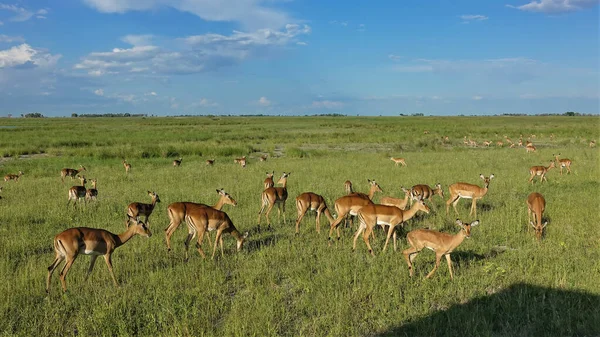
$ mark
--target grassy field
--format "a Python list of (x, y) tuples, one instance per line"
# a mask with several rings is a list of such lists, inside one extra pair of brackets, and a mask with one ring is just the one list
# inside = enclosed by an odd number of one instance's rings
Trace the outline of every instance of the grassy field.
[[(600, 140), (599, 117), (260, 117), (199, 117), (195, 118), (126, 118), (0, 119), (0, 174), (25, 172), (18, 182), (2, 182), (0, 209), (0, 298), (0, 335), (41, 336), (466, 336), (600, 336), (600, 165), (598, 148), (588, 148), (589, 140)], [(406, 232), (425, 227), (457, 234), (453, 210), (446, 216), (444, 199), (433, 197), (431, 213), (410, 220), (400, 232), (399, 250), (382, 253), (384, 238), (381, 229), (372, 243), (376, 256), (370, 257), (362, 239), (352, 253), (352, 236), (357, 227), (342, 229), (342, 240), (328, 247), (326, 219), (320, 234), (315, 233), (314, 216), (305, 216), (299, 237), (294, 235), (295, 196), (308, 190), (323, 195), (333, 213), (333, 201), (344, 194), (344, 180), (352, 180), (355, 190), (367, 192), (367, 179), (376, 179), (385, 195), (402, 197), (401, 186), (441, 183), (448, 198), (448, 185), (460, 181), (481, 185), (480, 174), (493, 175), (488, 194), (476, 205), (480, 224), (453, 254), (455, 277), (452, 281), (444, 261), (432, 279), (424, 279), (434, 265), (435, 254), (424, 251), (415, 261), (415, 276), (411, 279), (401, 251), (407, 248)], [(156, 191), (162, 200), (150, 218), (152, 238), (135, 237), (112, 255), (119, 288), (114, 287), (104, 262), (99, 260), (89, 280), (83, 281), (90, 257), (80, 255), (67, 276), (68, 292), (63, 295), (56, 270), (49, 295), (44, 291), (47, 269), (54, 257), (52, 237), (70, 227), (84, 226), (102, 228), (117, 233), (125, 231), (126, 207), (131, 202), (150, 202), (147, 191)], [(225, 257), (202, 259), (192, 244), (189, 262), (184, 262), (185, 225), (178, 229), (172, 238), (173, 250), (167, 253), (163, 229), (168, 226), (167, 205), (180, 200), (213, 204), (218, 198), (216, 188), (223, 188), (237, 200), (238, 207), (224, 207), (239, 231), (251, 233), (241, 252), (236, 252), (234, 239), (225, 235)], [(291, 171), (288, 183), (287, 223), (278, 220), (276, 211), (272, 212), (273, 230), (257, 232), (257, 217), (265, 172), (274, 170), (277, 177)], [(85, 177), (98, 179), (99, 201), (80, 207), (66, 207), (68, 190), (76, 181), (60, 182), (61, 168), (86, 166)], [(543, 194), (547, 202), (545, 217), (550, 220), (541, 243), (528, 228), (526, 198), (533, 190)], [(547, 165), (557, 152), (573, 161), (573, 174), (562, 176), (557, 168), (547, 173), (548, 183), (527, 184), (530, 165)], [(527, 154), (524, 148), (465, 146), (462, 137), (495, 143), (506, 136), (517, 142), (520, 135), (533, 141), (538, 151)], [(476, 220), (468, 216), (470, 200), (461, 200), (458, 207), (462, 221)], [(233, 157), (247, 155), (249, 165), (244, 169), (233, 163)], [(389, 156), (406, 158), (407, 167), (395, 167)], [(121, 163), (124, 158), (133, 166), (128, 177)], [(183, 157), (182, 166), (173, 168), (172, 159)], [(205, 166), (205, 160), (215, 158), (215, 166)], [(261, 154), (270, 154), (266, 162), (257, 161)]]

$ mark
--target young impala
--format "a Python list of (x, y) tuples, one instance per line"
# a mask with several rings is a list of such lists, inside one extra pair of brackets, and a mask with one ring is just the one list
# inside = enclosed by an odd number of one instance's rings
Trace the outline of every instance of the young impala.
[(456, 208), (458, 201), (462, 198), (468, 199), (472, 199), (472, 204), (470, 212), (470, 215), (474, 215), (476, 218), (476, 201), (482, 198), (487, 194), (490, 180), (494, 178), (494, 174), (492, 174), (487, 178), (481, 174), (480, 177), (484, 182), (484, 186), (483, 188), (476, 185), (461, 182), (453, 184), (449, 186), (450, 198), (446, 202), (446, 214), (448, 215), (449, 207), (451, 203), (456, 213), (458, 216), (458, 212)]
[(264, 189), (266, 189), (274, 186), (273, 175), (274, 177), (274, 171), (270, 172), (266, 172), (266, 176), (267, 176), (264, 181)]
[(131, 164), (126, 162), (126, 160), (122, 160), (124, 161), (122, 162), (126, 172), (126, 174), (129, 174), (131, 170), (132, 167)]
[(470, 238), (471, 227), (477, 226), (480, 222), (476, 220), (470, 224), (464, 223), (457, 219), (455, 223), (461, 227), (461, 231), (455, 235), (440, 232), (426, 229), (413, 230), (407, 234), (407, 241), (411, 247), (403, 251), (404, 256), (408, 265), (410, 276), (413, 277), (413, 268), (412, 264), (419, 252), (425, 248), (433, 250), (436, 254), (436, 260), (434, 269), (425, 278), (430, 278), (436, 271), (440, 264), (441, 259), (445, 254), (450, 274), (451, 279), (453, 279), (452, 264), (450, 253), (463, 242), (464, 238)]
[(270, 222), (269, 215), (273, 207), (277, 204), (278, 208), (278, 220), (283, 212), (284, 223), (286, 222), (285, 213), (285, 203), (287, 199), (288, 195), (287, 188), (287, 179), (291, 172), (289, 173), (283, 172), (283, 174), (277, 183), (282, 185), (282, 187), (271, 187), (264, 190), (261, 194), (261, 202), (262, 206), (258, 214), (258, 225), (260, 228), (261, 216), (266, 208), (265, 218), (270, 229)]
[[(176, 229), (178, 228), (182, 221), (185, 221), (187, 212), (192, 209), (199, 207), (204, 207), (208, 205), (189, 202), (176, 202), (168, 205), (167, 211), (170, 221), (169, 225), (165, 229), (167, 249), (171, 251), (170, 239)], [(236, 206), (237, 204), (236, 200), (231, 197), (223, 188), (216, 190), (220, 197), (214, 206), (211, 206), (217, 210), (222, 210), (222, 207), (226, 204)], [(209, 245), (210, 243), (210, 238), (208, 235)], [(191, 230), (187, 232), (190, 234)]]
[(381, 197), (380, 202), (381, 205), (392, 206), (398, 207), (400, 209), (404, 210), (409, 202), (410, 190), (408, 190), (401, 186), (401, 190), (405, 193), (405, 198), (403, 199), (391, 197), (385, 196), (387, 197)]
[(355, 250), (357, 240), (360, 234), (364, 232), (363, 238), (370, 254), (374, 256), (372, 248), (369, 242), (369, 237), (376, 225), (389, 226), (386, 241), (382, 251), (385, 252), (390, 239), (393, 234), (394, 251), (397, 251), (396, 234), (395, 227), (404, 223), (416, 215), (419, 210), (429, 214), (429, 208), (421, 201), (416, 201), (409, 210), (404, 211), (394, 206), (389, 206), (372, 204), (362, 207), (358, 212), (358, 217), (360, 221), (360, 225), (354, 237), (353, 246), (353, 250)]
[[(536, 236), (538, 240), (541, 240), (544, 228), (546, 227), (548, 223), (547, 221), (542, 224), (542, 216), (545, 209), (546, 202), (543, 196), (539, 193), (534, 192), (529, 195), (527, 199), (528, 213), (528, 220), (533, 228), (535, 229)], [(533, 214), (533, 220), (531, 218)]]
[(180, 166), (182, 162), (182, 158), (177, 159), (173, 160), (173, 164), (172, 162), (173, 167), (178, 167)]
[(567, 170), (567, 174), (570, 174), (571, 172), (570, 165), (571, 167), (572, 161), (569, 159), (559, 159), (559, 156), (561, 155), (560, 153), (557, 155), (552, 155), (556, 158), (555, 159), (558, 166), (559, 164), (561, 176), (563, 173), (563, 168), (566, 168)]
[(85, 198), (87, 190), (86, 191), (85, 185), (87, 182), (86, 178), (83, 176), (79, 176), (81, 177), (78, 177), (81, 183), (81, 186), (74, 186), (69, 189), (68, 194), (68, 198), (67, 207), (72, 200), (73, 202), (73, 207), (75, 207), (77, 202), (78, 201), (84, 198)]
[(435, 189), (433, 189), (427, 185), (419, 184), (412, 187), (410, 191), (411, 195), (411, 202), (414, 200), (430, 200), (435, 195), (439, 195), (443, 199), (444, 196), (442, 187), (440, 183), (435, 184)]
[(145, 223), (149, 225), (148, 218), (152, 213), (154, 209), (157, 202), (160, 202), (160, 198), (155, 192), (147, 191), (148, 195), (152, 198), (151, 204), (148, 204), (136, 202), (129, 204), (127, 211), (127, 215), (126, 226), (130, 226), (129, 225), (132, 219), (138, 220), (139, 216), (145, 215)]
[(53, 272), (63, 260), (67, 260), (59, 275), (63, 291), (67, 292), (66, 281), (66, 276), (73, 263), (79, 254), (91, 255), (91, 260), (90, 265), (85, 276), (86, 281), (94, 267), (97, 256), (104, 256), (106, 264), (113, 280), (114, 284), (118, 287), (118, 283), (114, 274), (113, 269), (111, 256), (115, 249), (129, 241), (129, 239), (136, 235), (150, 237), (152, 234), (149, 228), (142, 222), (137, 222), (122, 233), (117, 235), (102, 229), (82, 227), (72, 228), (66, 230), (55, 236), (54, 241), (54, 249), (56, 257), (53, 262), (48, 268), (48, 273), (46, 283), (46, 292), (49, 293), (51, 279)]
[(18, 182), (19, 178), (25, 174), (21, 171), (19, 171), (18, 174), (9, 174), (5, 175), (4, 180), (6, 182), (10, 181), (11, 180), (15, 180), (15, 182)]
[(403, 166), (407, 166), (405, 162), (405, 158), (400, 158), (393, 157), (389, 158), (395, 163), (395, 166), (398, 166), (400, 164)]
[(76, 169), (64, 168), (61, 170), (61, 179), (64, 184), (64, 178), (67, 177), (71, 177), (71, 179), (74, 179), (80, 172), (85, 171), (86, 171), (86, 168), (84, 166), (80, 165), (80, 169)]
[(299, 234), (299, 225), (304, 216), (308, 210), (316, 211), (316, 229), (317, 233), (320, 233), (320, 217), (323, 212), (328, 219), (331, 225), (335, 220), (332, 216), (329, 210), (323, 197), (317, 194), (310, 192), (306, 192), (299, 195), (296, 199), (297, 216), (296, 225), (296, 234)]
[(242, 168), (246, 167), (246, 156), (244, 156), (240, 158), (235, 158), (234, 161), (234, 163), (239, 164)]
[(541, 177), (540, 178), (540, 183), (544, 182), (542, 181), (547, 181), (546, 176), (547, 172), (551, 169), (556, 167), (554, 161), (551, 161), (549, 166), (548, 167), (542, 166), (532, 166), (529, 171), (530, 175), (529, 181), (533, 186), (533, 180), (536, 175)]
[(91, 184), (92, 184), (92, 188), (88, 189), (86, 192), (85, 198), (87, 202), (88, 201), (97, 200), (98, 193), (97, 186), (97, 179), (94, 179), (90, 180)]

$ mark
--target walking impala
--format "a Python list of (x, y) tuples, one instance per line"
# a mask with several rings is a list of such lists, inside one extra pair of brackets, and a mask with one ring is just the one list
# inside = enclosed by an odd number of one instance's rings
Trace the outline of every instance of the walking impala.
[(64, 178), (67, 177), (71, 177), (71, 179), (74, 179), (77, 175), (78, 174), (83, 171), (86, 171), (86, 168), (83, 166), (81, 164), (79, 169), (77, 169), (63, 168), (61, 171), (61, 179), (64, 184)]
[(435, 272), (439, 266), (442, 256), (446, 257), (451, 279), (453, 279), (452, 264), (450, 253), (463, 242), (464, 238), (470, 238), (471, 227), (477, 226), (480, 222), (476, 220), (470, 224), (464, 223), (457, 219), (455, 223), (461, 227), (461, 231), (455, 235), (440, 232), (426, 229), (419, 229), (412, 231), (407, 234), (407, 241), (411, 247), (403, 251), (404, 256), (408, 265), (410, 276), (413, 277), (413, 269), (412, 264), (419, 252), (425, 248), (433, 250), (436, 254), (436, 259), (435, 266), (431, 272), (425, 278), (430, 278)]
[(403, 166), (407, 166), (405, 162), (405, 158), (400, 158), (393, 157), (389, 158), (395, 163), (395, 166), (398, 166), (400, 164)]
[(79, 177), (78, 177), (81, 183), (81, 186), (74, 186), (69, 189), (67, 206), (67, 208), (72, 199), (73, 203), (73, 207), (75, 207), (77, 202), (78, 201), (84, 198), (85, 198), (87, 190), (86, 191), (85, 185), (87, 182), (86, 178), (83, 176)]
[(490, 180), (494, 178), (494, 174), (492, 174), (487, 178), (480, 174), (480, 178), (484, 181), (484, 186), (483, 188), (476, 185), (461, 182), (453, 184), (449, 186), (450, 198), (446, 202), (446, 214), (448, 215), (449, 207), (451, 203), (456, 213), (458, 216), (458, 212), (456, 208), (458, 201), (462, 198), (468, 199), (472, 199), (472, 204), (470, 214), (476, 216), (476, 201), (482, 198), (487, 194)]
[(288, 195), (287, 188), (287, 179), (291, 172), (289, 173), (283, 172), (283, 174), (277, 183), (282, 185), (282, 187), (270, 187), (264, 190), (261, 194), (261, 202), (262, 206), (258, 214), (258, 225), (260, 229), (261, 216), (265, 209), (266, 208), (265, 218), (270, 229), (270, 223), (269, 214), (276, 203), (278, 207), (278, 219), (280, 218), (282, 210), (283, 212), (284, 223), (286, 222), (285, 213), (285, 203), (287, 199)]
[(129, 204), (127, 211), (127, 217), (126, 226), (128, 226), (132, 219), (138, 220), (139, 216), (145, 215), (145, 223), (149, 225), (148, 220), (149, 217), (152, 213), (155, 206), (157, 202), (160, 202), (160, 198), (155, 192), (147, 191), (148, 195), (152, 198), (151, 204), (148, 204), (136, 202)]
[(353, 246), (353, 250), (355, 250), (357, 240), (360, 234), (364, 232), (363, 238), (370, 254), (374, 256), (372, 248), (369, 242), (369, 237), (376, 225), (389, 226), (386, 241), (382, 251), (385, 252), (387, 246), (390, 238), (393, 234), (394, 251), (397, 250), (396, 235), (395, 227), (402, 224), (415, 216), (418, 211), (429, 213), (430, 209), (421, 201), (416, 201), (409, 210), (404, 211), (394, 206), (389, 206), (372, 204), (362, 207), (358, 212), (358, 217), (360, 221), (360, 225), (354, 237)]
[(94, 267), (97, 256), (104, 256), (106, 264), (113, 280), (114, 284), (118, 287), (118, 283), (114, 274), (113, 269), (111, 256), (115, 249), (129, 241), (129, 239), (136, 235), (150, 237), (152, 234), (149, 228), (142, 222), (136, 222), (123, 233), (116, 235), (108, 231), (101, 229), (83, 227), (71, 228), (66, 230), (55, 236), (54, 241), (55, 258), (52, 264), (48, 268), (48, 273), (46, 283), (46, 292), (49, 293), (51, 278), (54, 271), (63, 260), (67, 260), (59, 275), (63, 291), (67, 292), (66, 281), (66, 276), (73, 263), (79, 254), (91, 255), (90, 265), (85, 276), (86, 281)]
[(411, 196), (411, 204), (413, 200), (431, 200), (432, 196), (437, 194), (443, 199), (444, 196), (442, 187), (440, 183), (435, 184), (435, 189), (433, 189), (427, 185), (419, 184), (420, 185), (415, 185), (411, 188), (410, 192)]
[(25, 174), (21, 171), (19, 171), (18, 174), (9, 174), (5, 175), (4, 180), (6, 182), (10, 181), (11, 180), (15, 180), (15, 182), (18, 182), (19, 178)]
[(572, 161), (569, 159), (559, 159), (559, 157), (561, 154), (560, 153), (557, 155), (553, 155), (555, 158), (558, 166), (559, 164), (561, 176), (563, 173), (563, 168), (566, 168), (567, 170), (567, 174), (570, 174), (571, 172), (570, 165), (571, 167)]
[(555, 168), (555, 164), (554, 161), (551, 161), (549, 166), (548, 167), (542, 166), (532, 166), (529, 171), (530, 175), (529, 181), (533, 186), (533, 180), (536, 175), (541, 177), (540, 178), (540, 182), (541, 184), (544, 180), (547, 181), (546, 177), (545, 177), (547, 173), (550, 169)]
[(266, 189), (274, 186), (273, 175), (274, 177), (274, 171), (270, 172), (272, 173), (266, 172), (266, 174), (267, 176), (264, 181), (264, 189)]
[(392, 206), (394, 206), (400, 209), (405, 209), (409, 201), (410, 191), (401, 186), (401, 190), (405, 193), (405, 198), (403, 199), (391, 197), (385, 196), (387, 197), (381, 197), (380, 202), (381, 205)]
[[(547, 221), (542, 224), (542, 216), (545, 209), (546, 203), (544, 197), (540, 193), (534, 192), (529, 195), (527, 199), (528, 213), (528, 220), (535, 231), (537, 239), (541, 240), (544, 228), (546, 227), (548, 223)], [(531, 218), (533, 214), (533, 220)]]
[[(188, 202), (176, 202), (168, 205), (167, 211), (170, 221), (168, 226), (165, 230), (167, 248), (169, 252), (171, 250), (170, 239), (176, 229), (178, 228), (182, 221), (185, 221), (187, 212), (191, 209), (199, 207), (209, 207), (208, 205), (204, 204)], [(218, 210), (222, 210), (222, 207), (226, 204), (234, 206), (237, 206), (237, 202), (222, 188), (216, 190), (220, 197), (216, 203), (212, 208)], [(189, 230), (187, 234), (191, 234), (191, 230)], [(210, 236), (208, 236), (209, 243), (210, 245)]]
[(297, 216), (296, 225), (296, 234), (299, 234), (299, 225), (304, 216), (308, 210), (316, 211), (316, 229), (317, 233), (320, 233), (320, 219), (321, 213), (324, 213), (327, 218), (328, 218), (330, 225), (335, 221), (330, 212), (323, 197), (317, 194), (310, 192), (306, 192), (299, 195), (296, 199)]

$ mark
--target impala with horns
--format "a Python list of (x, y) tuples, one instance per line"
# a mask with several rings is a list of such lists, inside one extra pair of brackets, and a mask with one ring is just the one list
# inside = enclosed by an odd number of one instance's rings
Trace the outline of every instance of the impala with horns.
[[(537, 239), (541, 240), (544, 228), (548, 225), (548, 220), (542, 224), (542, 216), (545, 209), (546, 202), (543, 196), (540, 193), (534, 192), (529, 195), (527, 199), (528, 213), (528, 220), (532, 227), (534, 228)], [(533, 219), (531, 218), (533, 214)]]
[(260, 229), (261, 216), (266, 209), (265, 217), (267, 221), (268, 226), (270, 229), (270, 220), (269, 215), (273, 207), (277, 204), (278, 208), (278, 220), (281, 216), (282, 211), (283, 213), (284, 224), (286, 222), (285, 211), (285, 203), (287, 199), (288, 195), (287, 188), (287, 179), (291, 172), (289, 173), (283, 172), (283, 174), (277, 183), (282, 185), (282, 187), (271, 187), (264, 190), (261, 194), (261, 202), (262, 206), (258, 214), (258, 225)]
[(85, 185), (87, 182), (86, 178), (83, 176), (79, 176), (81, 177), (78, 177), (81, 183), (81, 186), (74, 186), (69, 189), (68, 194), (68, 198), (67, 207), (72, 200), (73, 202), (73, 206), (74, 208), (78, 200), (84, 200), (87, 191)]
[[(168, 205), (167, 211), (170, 221), (168, 226), (165, 230), (166, 238), (166, 243), (168, 251), (171, 251), (170, 239), (174, 232), (179, 226), (181, 222), (186, 220), (186, 215), (189, 210), (200, 207), (211, 207), (205, 204), (189, 202), (176, 202)], [(219, 195), (219, 199), (212, 208), (220, 211), (224, 205), (229, 204), (227, 205), (237, 206), (237, 201), (230, 196), (223, 188), (215, 190)], [(211, 244), (209, 235), (207, 235), (210, 244)], [(193, 233), (189, 229), (188, 234)]]
[(296, 225), (296, 234), (299, 234), (299, 225), (308, 210), (316, 211), (316, 229), (317, 233), (320, 233), (320, 217), (323, 212), (329, 221), (330, 225), (335, 221), (330, 212), (323, 197), (317, 194), (310, 192), (306, 192), (299, 195), (296, 199), (297, 216)]
[(415, 185), (411, 188), (410, 192), (411, 196), (411, 203), (413, 199), (414, 200), (430, 200), (435, 195), (439, 195), (443, 200), (444, 196), (443, 191), (441, 184), (437, 183), (435, 186), (435, 189), (433, 189), (429, 186), (424, 184)]
[(146, 237), (150, 237), (152, 234), (149, 228), (142, 222), (137, 222), (122, 233), (117, 235), (102, 229), (82, 227), (71, 228), (66, 230), (55, 236), (54, 241), (54, 249), (56, 257), (53, 262), (48, 268), (48, 273), (46, 283), (46, 292), (49, 292), (52, 274), (61, 262), (67, 260), (59, 275), (63, 291), (67, 292), (66, 281), (66, 275), (79, 254), (87, 255), (91, 255), (91, 260), (90, 265), (85, 276), (86, 281), (94, 267), (97, 256), (103, 255), (114, 284), (118, 287), (118, 283), (113, 271), (112, 261), (111, 256), (115, 249), (128, 242), (133, 236), (138, 235)]
[(442, 256), (446, 257), (451, 279), (453, 279), (452, 264), (450, 255), (456, 247), (457, 247), (463, 242), (464, 238), (470, 238), (471, 232), (471, 228), (479, 224), (478, 220), (473, 221), (471, 224), (465, 223), (458, 219), (455, 221), (461, 228), (460, 232), (455, 235), (440, 232), (427, 229), (419, 229), (411, 231), (407, 235), (407, 241), (411, 247), (402, 252), (408, 265), (410, 277), (413, 277), (413, 262), (416, 257), (424, 248), (428, 248), (436, 253), (436, 260), (434, 268), (425, 278), (429, 278), (433, 275), (439, 266)]
[(394, 206), (400, 209), (404, 210), (409, 202), (410, 190), (408, 190), (401, 186), (401, 190), (405, 193), (405, 198), (403, 199), (386, 196), (385, 197), (381, 197), (380, 202), (381, 205), (392, 206)]
[(390, 157), (390, 161), (391, 159), (395, 164), (395, 166), (397, 166), (401, 164), (403, 166), (407, 166), (405, 162), (405, 158)]
[(389, 226), (386, 241), (382, 251), (385, 252), (390, 239), (393, 235), (394, 252), (397, 250), (396, 232), (395, 227), (404, 223), (414, 217), (419, 210), (429, 214), (430, 209), (421, 201), (416, 201), (409, 210), (404, 211), (394, 206), (389, 206), (372, 204), (362, 207), (358, 212), (358, 217), (360, 221), (360, 225), (354, 237), (353, 246), (353, 250), (355, 250), (358, 237), (364, 232), (363, 239), (367, 247), (370, 254), (374, 256), (372, 248), (369, 242), (369, 237), (373, 231), (376, 225), (381, 225), (382, 227)]
[(13, 180), (16, 182), (18, 182), (19, 178), (25, 174), (21, 171), (19, 171), (18, 174), (8, 174), (4, 176), (4, 181), (7, 182), (11, 180)]
[(125, 161), (124, 159), (122, 163), (125, 169), (126, 174), (129, 174), (131, 170), (132, 167), (130, 163), (127, 163), (126, 159)]
[(235, 158), (234, 161), (234, 163), (239, 164), (242, 168), (246, 167), (246, 156), (244, 156), (240, 158)]
[(71, 179), (74, 179), (80, 172), (85, 171), (86, 171), (86, 168), (83, 166), (81, 164), (79, 169), (77, 169), (63, 168), (61, 171), (61, 179), (64, 184), (64, 178), (67, 177), (71, 177)]
[(571, 167), (572, 161), (569, 159), (559, 159), (559, 158), (561, 154), (560, 153), (557, 155), (552, 155), (556, 158), (555, 159), (558, 166), (559, 164), (561, 176), (563, 173), (563, 168), (566, 168), (567, 170), (567, 174), (570, 174), (571, 172), (570, 165)]
[(528, 181), (529, 183), (530, 181), (533, 186), (533, 180), (535, 176), (540, 176), (540, 183), (544, 182), (542, 181), (547, 181), (546, 175), (549, 170), (556, 167), (554, 161), (551, 161), (548, 167), (542, 166), (532, 166), (529, 171), (530, 175), (530, 177)]
[(369, 194), (359, 193), (353, 193), (340, 197), (335, 201), (334, 206), (337, 216), (335, 222), (331, 224), (328, 239), (330, 242), (333, 231), (336, 229), (338, 241), (340, 238), (340, 234), (339, 225), (343, 220), (347, 220), (351, 216), (356, 216), (361, 207), (369, 204), (373, 204), (372, 199), (376, 191), (384, 193), (378, 183), (374, 180), (367, 179), (370, 185)]
[(160, 202), (160, 198), (156, 193), (151, 191), (147, 191), (147, 193), (151, 198), (151, 203), (149, 204), (136, 202), (130, 203), (127, 209), (127, 214), (126, 227), (129, 226), (132, 219), (138, 220), (139, 216), (145, 216), (145, 223), (149, 225), (148, 218), (152, 213), (155, 207), (157, 202)]
[(274, 171), (270, 172), (266, 172), (266, 177), (264, 181), (264, 189), (266, 189), (274, 186), (273, 175), (274, 177)]
[(92, 187), (93, 188), (87, 189), (85, 197), (86, 201), (98, 200), (97, 199), (98, 194), (97, 185), (97, 179), (90, 180)]
[(490, 180), (494, 178), (494, 174), (492, 174), (487, 178), (480, 174), (480, 178), (484, 181), (484, 188), (475, 185), (462, 182), (456, 183), (449, 186), (450, 198), (446, 202), (446, 215), (448, 215), (449, 207), (451, 203), (457, 215), (459, 214), (456, 208), (458, 201), (462, 198), (468, 199), (472, 199), (472, 203), (470, 211), (470, 215), (476, 216), (476, 202), (487, 194)]

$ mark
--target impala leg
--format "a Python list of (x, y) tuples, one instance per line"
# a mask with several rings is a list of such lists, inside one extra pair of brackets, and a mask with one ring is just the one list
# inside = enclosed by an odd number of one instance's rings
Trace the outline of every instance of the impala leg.
[(222, 257), (224, 257), (223, 239), (223, 237), (224, 236), (220, 235), (220, 241), (219, 239), (220, 246)]
[[(206, 230), (202, 229), (198, 231), (198, 237), (196, 245), (196, 247), (200, 255), (204, 258), (206, 258), (206, 256), (202, 248), (202, 243), (204, 239), (205, 231)], [(215, 241), (215, 245), (214, 249), (216, 249), (216, 243)], [(217, 236), (217, 241), (218, 239), (218, 234)], [(214, 253), (213, 251), (213, 255), (214, 257)]]
[(445, 256), (447, 261), (448, 266), (451, 278), (453, 280), (452, 262), (451, 259), (450, 254), (446, 254)]
[(169, 224), (167, 228), (165, 230), (166, 241), (167, 249), (169, 252), (171, 250), (170, 239), (175, 230), (177, 229), (181, 222), (182, 221), (178, 219), (176, 220), (172, 219)]
[(528, 181), (529, 182), (533, 185), (533, 180), (535, 176), (535, 174), (531, 174), (531, 175)]
[(109, 251), (108, 253), (104, 255), (106, 264), (109, 270), (111, 276), (116, 287), (119, 287), (119, 285), (116, 278), (114, 274), (112, 263), (112, 259), (111, 254)]
[(188, 251), (189, 249), (189, 244), (193, 237), (193, 234), (189, 232), (184, 243), (185, 247), (185, 261), (188, 261), (189, 257)]
[(570, 165), (566, 167), (567, 169), (567, 174), (571, 174), (571, 172)]
[(396, 253), (397, 249), (397, 234), (395, 230), (395, 226), (392, 230), (393, 230), (393, 236), (394, 250)]
[(296, 234), (299, 234), (299, 225), (302, 220), (304, 216), (307, 211), (308, 210), (305, 210), (303, 211), (301, 206), (298, 206), (298, 214), (296, 222)]
[(261, 220), (261, 216), (267, 205), (264, 200), (262, 200), (262, 204), (258, 214), (258, 225), (260, 225)]
[(369, 226), (368, 225), (363, 235), (363, 239), (365, 242), (367, 246), (369, 253), (373, 256), (375, 256), (372, 248), (369, 242), (369, 237), (372, 231), (373, 231), (373, 227)]
[(266, 212), (265, 217), (267, 221), (267, 223), (270, 229), (270, 216), (269, 218), (270, 213), (272, 210), (275, 204), (276, 203), (269, 203), (269, 205)]
[(452, 205), (457, 216), (460, 214), (458, 212), (456, 206), (460, 200), (460, 197), (458, 197), (453, 201)]
[(316, 229), (317, 233), (320, 233), (320, 218), (322, 211), (323, 210), (319, 209), (317, 210), (316, 221)]
[(411, 247), (403, 251), (403, 254), (408, 265), (409, 269), (409, 274), (411, 278), (413, 275), (413, 265), (412, 265), (414, 258), (418, 255), (419, 251), (413, 247)]
[(353, 250), (357, 249), (356, 248), (356, 244), (357, 240), (360, 235), (366, 228), (367, 227), (361, 224), (357, 230), (357, 231), (354, 236), (353, 243)]
[(440, 254), (436, 254), (436, 260), (435, 265), (433, 269), (426, 277), (426, 278), (430, 278), (435, 272), (439, 266), (441, 259), (442, 255)]
[(90, 264), (89, 268), (85, 276), (84, 281), (88, 281), (87, 280), (94, 267), (96, 260), (98, 256), (99, 255), (92, 255), (91, 257)]
[(52, 275), (54, 271), (63, 260), (65, 259), (64, 256), (57, 254), (57, 255), (55, 259), (52, 264), (48, 267), (48, 272), (46, 284), (46, 292), (48, 293), (49, 291), (50, 283)]
[[(531, 208), (530, 209), (528, 205), (528, 218), (527, 222), (528, 222), (527, 226), (527, 230), (528, 234), (530, 232), (530, 228), (529, 223), (531, 220), (532, 211)], [(534, 213), (534, 217), (535, 219), (535, 215)]]
[(478, 199), (474, 198), (472, 200), (472, 204), (471, 208), (470, 215), (472, 215), (476, 216), (476, 200)]
[(74, 261), (76, 257), (76, 254), (75, 256), (69, 257), (66, 258), (66, 262), (62, 270), (61, 269), (60, 278), (62, 287), (64, 292), (68, 291), (67, 290), (66, 283), (66, 276)]
[(330, 229), (328, 239), (330, 241), (334, 230), (337, 230), (337, 234), (338, 240), (340, 237), (340, 232), (338, 227), (341, 222), (345, 218), (346, 214), (339, 214), (336, 220), (330, 225)]
[[(386, 241), (383, 248), (383, 252), (385, 252), (388, 244), (391, 237), (394, 232), (394, 230), (393, 226), (389, 225), (388, 228), (389, 228), (388, 231)], [(395, 242), (395, 239), (394, 240)]]

